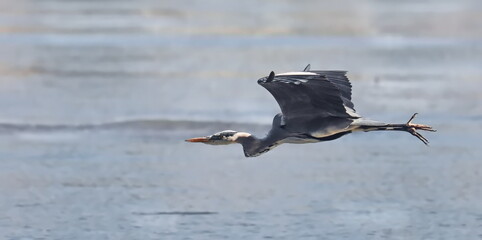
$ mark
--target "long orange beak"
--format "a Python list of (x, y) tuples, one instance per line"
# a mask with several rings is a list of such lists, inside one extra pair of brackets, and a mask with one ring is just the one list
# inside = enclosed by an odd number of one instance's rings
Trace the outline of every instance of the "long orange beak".
[(187, 142), (208, 142), (209, 140), (209, 138), (207, 137), (195, 137), (197, 138), (193, 138), (185, 140)]

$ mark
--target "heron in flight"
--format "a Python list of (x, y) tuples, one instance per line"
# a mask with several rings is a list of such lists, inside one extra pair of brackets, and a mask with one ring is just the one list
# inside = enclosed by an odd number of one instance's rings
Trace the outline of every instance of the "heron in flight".
[(281, 113), (275, 115), (272, 124), (272, 128), (265, 138), (258, 138), (249, 133), (230, 130), (221, 131), (210, 136), (187, 139), (186, 142), (199, 142), (214, 145), (223, 145), (235, 143), (239, 143), (243, 146), (245, 157), (255, 157), (267, 152), (279, 145), (285, 143), (310, 143), (333, 140), (353, 132), (361, 131), (365, 132), (374, 131), (404, 131), (410, 133), (427, 145), (429, 141), (415, 130), (436, 131), (431, 126), (411, 123), (417, 114), (413, 114), (407, 123), (401, 124), (390, 124), (366, 119), (355, 112), (354, 105), (351, 101), (351, 84), (346, 75), (346, 71), (330, 71), (310, 70), (310, 64), (303, 71), (278, 74), (272, 72), (266, 77), (259, 79), (258, 83), (269, 91), (277, 101), (281, 109)]

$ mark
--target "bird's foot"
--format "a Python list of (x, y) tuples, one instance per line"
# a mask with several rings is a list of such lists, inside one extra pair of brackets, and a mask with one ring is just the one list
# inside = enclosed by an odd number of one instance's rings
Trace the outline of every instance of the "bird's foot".
[(425, 144), (428, 145), (429, 141), (423, 136), (418, 132), (415, 130), (421, 130), (435, 132), (437, 131), (430, 126), (421, 124), (416, 124), (412, 123), (413, 119), (415, 118), (418, 113), (414, 113), (411, 118), (410, 118), (406, 124), (407, 132), (408, 132), (419, 139), (420, 140)]

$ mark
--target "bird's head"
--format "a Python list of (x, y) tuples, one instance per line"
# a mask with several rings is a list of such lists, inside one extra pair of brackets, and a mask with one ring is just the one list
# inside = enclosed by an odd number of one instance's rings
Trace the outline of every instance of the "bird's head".
[(188, 142), (199, 142), (212, 145), (225, 145), (235, 143), (239, 143), (239, 139), (247, 138), (251, 136), (251, 134), (243, 132), (239, 132), (231, 130), (226, 130), (219, 132), (209, 136), (192, 138), (185, 140)]

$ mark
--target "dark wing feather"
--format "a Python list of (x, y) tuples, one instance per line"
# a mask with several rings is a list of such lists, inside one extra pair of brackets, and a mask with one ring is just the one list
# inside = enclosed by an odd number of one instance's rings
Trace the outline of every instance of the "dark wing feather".
[(351, 103), (351, 85), (345, 75), (347, 72), (339, 71), (309, 71), (317, 75), (298, 74), (288, 75), (280, 75), (276, 76), (272, 74), (268, 77), (259, 79), (258, 83), (269, 91), (274, 97), (280, 106), (286, 124), (294, 123), (298, 124), (303, 123), (305, 124), (311, 122), (331, 118), (339, 118), (344, 119), (357, 117), (348, 114), (345, 107), (353, 108), (353, 103)]
[(340, 91), (342, 99), (345, 105), (346, 106), (354, 110), (354, 105), (351, 101), (352, 91), (352, 86), (349, 80), (346, 76), (346, 71), (309, 71), (311, 72), (325, 76), (327, 80), (334, 84)]

